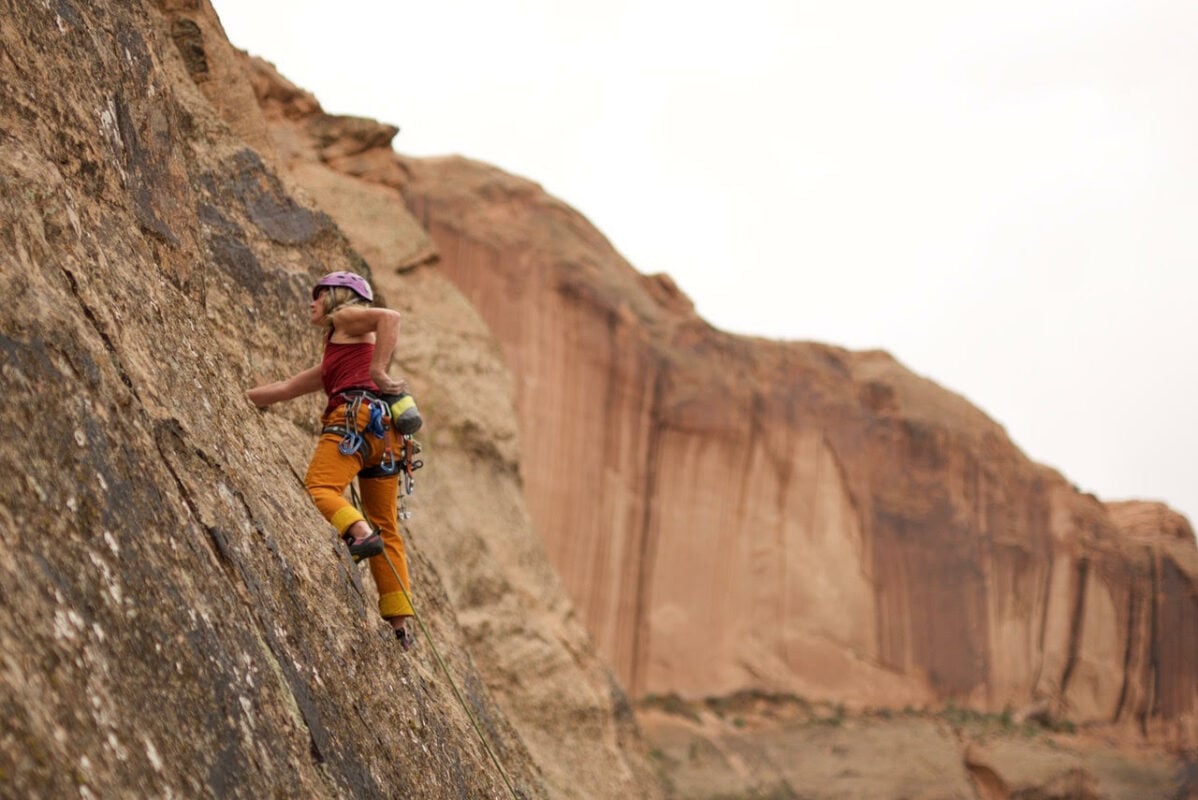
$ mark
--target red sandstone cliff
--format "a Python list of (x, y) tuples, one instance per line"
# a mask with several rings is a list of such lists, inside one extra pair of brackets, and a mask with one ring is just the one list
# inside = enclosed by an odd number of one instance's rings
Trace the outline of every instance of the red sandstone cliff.
[[(412, 264), (433, 257), (482, 313), (515, 376), (525, 497), (551, 557), (603, 650), (634, 695), (676, 691), (693, 697), (760, 688), (864, 705), (915, 705), (950, 700), (980, 708), (1041, 710), (1078, 721), (1126, 721), (1179, 742), (1192, 742), (1198, 682), (1189, 666), (1198, 655), (1198, 557), (1187, 521), (1151, 503), (1108, 507), (1020, 453), (1000, 427), (964, 399), (911, 372), (882, 352), (857, 353), (826, 345), (759, 340), (723, 334), (702, 322), (668, 277), (637, 274), (584, 218), (530, 182), (464, 159), (402, 159), (388, 149), (394, 127), (322, 114), (314, 100), (257, 64), (256, 87), (281, 159), (364, 251), (399, 267), (396, 248), (380, 245), (378, 226), (427, 229), (432, 242), (409, 256)], [(420, 225), (393, 206), (400, 190)]]
[[(441, 266), (475, 304), (501, 343), (516, 378), (526, 496), (539, 532), (595, 636), (634, 695), (673, 691), (697, 697), (753, 687), (868, 705), (918, 704), (949, 700), (991, 710), (1047, 703), (1053, 713), (1081, 721), (1127, 721), (1194, 743), (1198, 672), (1198, 554), (1187, 522), (1161, 509), (1108, 508), (1054, 471), (1029, 461), (998, 426), (964, 399), (913, 373), (882, 352), (854, 352), (815, 343), (767, 341), (727, 335), (703, 323), (667, 277), (638, 275), (586, 220), (530, 183), (479, 163), (455, 159), (403, 160), (405, 197), (439, 249)], [(1167, 540), (1142, 532), (1163, 525), (1176, 533)]]
[[(608, 673), (528, 528), (518, 470), (543, 536), (607, 650), (639, 694), (658, 686), (705, 694), (747, 685), (865, 702), (954, 697), (992, 704), (1043, 697), (1074, 718), (1128, 719), (1151, 731), (1193, 725), (1195, 553), (1189, 523), (1154, 504), (1102, 505), (1025, 460), (979, 412), (881, 355), (732, 338), (705, 327), (667, 278), (637, 276), (582, 218), (529, 183), (465, 161), (404, 162), (388, 149), (394, 127), (323, 114), (310, 96), (260, 71), (251, 85), (203, 0), (10, 4), (0, 21), (0, 278), (10, 301), (0, 308), (0, 359), (8, 436), (0, 450), (0, 709), (0, 795), (121, 795), (508, 796), (426, 648), (399, 657), (371, 614), (369, 592), (299, 487), (318, 403), (255, 413), (241, 392), (250, 381), (312, 363), (319, 346), (297, 316), (313, 276), (332, 268), (376, 268), (375, 283), (407, 315), (401, 367), (423, 393), (433, 468), (421, 477), (417, 522), (407, 531), (424, 615), (522, 795), (537, 797), (658, 797), (622, 687)], [(969, 751), (961, 768), (988, 776), (1014, 757), (997, 746)], [(516, 378), (519, 424), (512, 422), (510, 378), (490, 331), (500, 334)], [(848, 739), (804, 731), (800, 737), (835, 755)], [(487, 324), (441, 276), (444, 269), (472, 295)], [(953, 761), (952, 744), (937, 744), (938, 764)]]
[[(280, 156), (345, 230), (365, 233), (381, 218), (369, 196), (400, 190), (432, 242), (415, 260), (431, 257), (471, 300), (500, 342), (516, 380), (524, 491), (537, 529), (593, 634), (632, 694), (676, 692), (695, 697), (759, 688), (865, 705), (916, 705), (950, 700), (979, 708), (1040, 710), (1079, 721), (1126, 721), (1179, 742), (1193, 742), (1198, 682), (1190, 665), (1198, 662), (1198, 557), (1187, 521), (1150, 503), (1107, 507), (1050, 469), (1030, 462), (997, 425), (964, 399), (907, 370), (886, 353), (730, 336), (706, 326), (668, 277), (637, 274), (583, 217), (527, 181), (461, 158), (419, 160), (394, 157), (387, 145), (395, 128), (324, 115), (313, 101), (259, 64), (257, 86)], [(413, 224), (391, 207), (394, 226)], [(356, 186), (358, 194), (338, 196), (336, 187)]]

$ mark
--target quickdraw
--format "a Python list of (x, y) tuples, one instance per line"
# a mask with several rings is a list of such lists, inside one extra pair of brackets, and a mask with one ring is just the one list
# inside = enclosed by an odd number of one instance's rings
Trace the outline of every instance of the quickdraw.
[(410, 435), (403, 435), (403, 454), (404, 482), (405, 494), (409, 495), (413, 494), (415, 482), (413, 473), (424, 466), (423, 461), (415, 457), (422, 451), (422, 446)]

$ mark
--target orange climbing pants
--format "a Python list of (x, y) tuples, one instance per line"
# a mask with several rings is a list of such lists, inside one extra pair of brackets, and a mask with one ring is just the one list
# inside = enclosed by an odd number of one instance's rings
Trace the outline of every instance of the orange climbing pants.
[[(396, 459), (402, 455), (399, 438), (388, 423), (383, 439), (364, 431), (370, 419), (369, 403), (363, 402), (359, 411), (356, 428), (362, 434), (363, 444), (357, 453), (346, 456), (339, 451), (342, 434), (322, 432), (305, 476), (305, 487), (320, 512), (341, 535), (354, 524), (365, 517), (344, 497), (347, 487), (360, 470), (380, 465), (389, 451)], [(413, 611), (406, 592), (410, 593), (410, 578), (404, 545), (399, 533), (397, 515), (399, 473), (390, 476), (359, 479), (362, 506), (368, 518), (367, 522), (378, 528), (384, 543), (385, 551), (402, 582), (402, 590), (383, 555), (368, 558), (369, 566), (379, 594), (379, 612), (384, 617), (411, 615)], [(327, 413), (321, 420), (321, 426), (346, 426), (346, 407), (343, 403)]]

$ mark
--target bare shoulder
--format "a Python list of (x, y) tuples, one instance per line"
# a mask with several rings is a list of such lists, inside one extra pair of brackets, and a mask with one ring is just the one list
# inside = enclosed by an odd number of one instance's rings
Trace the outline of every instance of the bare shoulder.
[(335, 331), (333, 341), (340, 343), (348, 343), (360, 341), (368, 341), (371, 334), (375, 333), (379, 327), (399, 318), (399, 312), (390, 309), (355, 305), (339, 308), (332, 317)]
[(333, 312), (333, 323), (337, 330), (353, 337), (367, 333), (374, 333), (385, 321), (399, 319), (399, 311), (394, 311), (388, 308), (375, 308), (368, 305), (347, 305)]

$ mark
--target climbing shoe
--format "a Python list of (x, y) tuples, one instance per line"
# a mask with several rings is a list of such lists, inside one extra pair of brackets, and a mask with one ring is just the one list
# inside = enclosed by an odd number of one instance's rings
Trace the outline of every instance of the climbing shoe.
[(342, 537), (355, 564), (365, 558), (376, 556), (382, 553), (384, 548), (381, 536), (375, 531), (359, 542), (355, 542), (352, 536), (346, 534)]
[(393, 628), (393, 632), (396, 639), (401, 647), (405, 652), (411, 650), (414, 645), (414, 634), (408, 629), (406, 620), (398, 627)]

